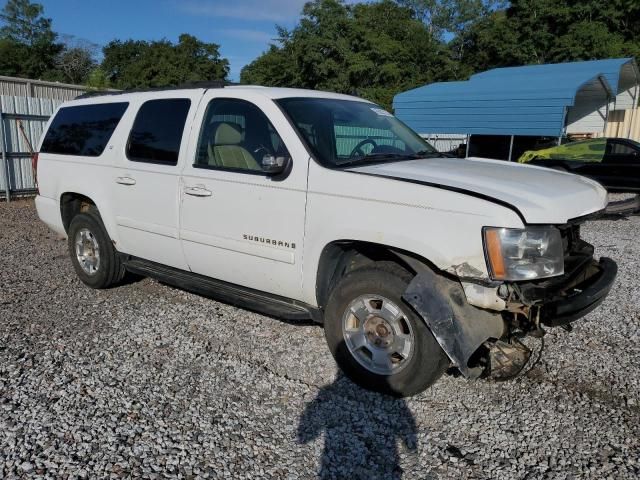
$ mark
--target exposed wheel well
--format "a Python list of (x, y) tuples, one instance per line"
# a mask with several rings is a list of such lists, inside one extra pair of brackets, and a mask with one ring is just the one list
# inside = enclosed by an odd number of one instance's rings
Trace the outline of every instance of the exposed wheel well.
[(331, 242), (324, 248), (320, 258), (316, 281), (316, 294), (319, 307), (324, 307), (333, 288), (342, 277), (353, 270), (378, 262), (390, 261), (396, 264), (413, 275), (417, 273), (417, 269), (426, 267), (438, 271), (431, 263), (410, 253), (384, 245), (368, 242), (345, 240)]
[(75, 215), (82, 212), (88, 211), (91, 207), (95, 207), (95, 202), (88, 197), (77, 193), (67, 192), (62, 195), (60, 205), (62, 221), (66, 232), (68, 232), (70, 224)]

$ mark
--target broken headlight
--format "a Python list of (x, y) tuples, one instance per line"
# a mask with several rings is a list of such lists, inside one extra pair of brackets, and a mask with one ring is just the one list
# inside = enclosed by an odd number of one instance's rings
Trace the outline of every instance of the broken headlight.
[(559, 230), (551, 226), (534, 226), (521, 229), (487, 227), (483, 229), (484, 244), (487, 263), (493, 280), (506, 280), (510, 281), (531, 280), (555, 276), (564, 274), (564, 259), (562, 238)]

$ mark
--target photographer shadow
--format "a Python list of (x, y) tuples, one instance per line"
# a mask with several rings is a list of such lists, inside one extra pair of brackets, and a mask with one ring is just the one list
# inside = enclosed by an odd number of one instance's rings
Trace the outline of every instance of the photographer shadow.
[(300, 419), (297, 432), (297, 439), (300, 444), (306, 444), (320, 437), (324, 430), (324, 448), (317, 475), (321, 480), (347, 478), (351, 480), (366, 479), (398, 480), (402, 478), (401, 455), (398, 444), (408, 453), (409, 461), (417, 461), (417, 430), (414, 417), (404, 400), (365, 390), (355, 385), (340, 372), (335, 381), (331, 384), (322, 388), (314, 399), (306, 407)]

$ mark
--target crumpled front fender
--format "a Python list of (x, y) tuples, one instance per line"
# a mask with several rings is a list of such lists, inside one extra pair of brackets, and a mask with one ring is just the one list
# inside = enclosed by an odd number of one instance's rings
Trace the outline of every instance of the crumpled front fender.
[(423, 319), (446, 354), (465, 377), (476, 378), (482, 374), (484, 368), (467, 366), (469, 359), (484, 342), (490, 339), (500, 339), (506, 332), (506, 324), (500, 313), (474, 307), (467, 302), (462, 285), (456, 281), (438, 274), (425, 267), (413, 279), (402, 297)]

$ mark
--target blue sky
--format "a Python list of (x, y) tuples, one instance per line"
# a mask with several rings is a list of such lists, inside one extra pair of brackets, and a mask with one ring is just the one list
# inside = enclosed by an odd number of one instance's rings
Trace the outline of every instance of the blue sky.
[(43, 5), (45, 16), (52, 19), (54, 30), (62, 35), (71, 35), (85, 39), (101, 46), (116, 38), (127, 39), (155, 40), (165, 38), (175, 42), (181, 33), (189, 33), (206, 42), (214, 42), (221, 45), (221, 54), (230, 60), (231, 68), (230, 79), (238, 81), (240, 69), (268, 48), (268, 44), (276, 37), (276, 24), (291, 28), (296, 24), (306, 0), (112, 0), (34, 0)]

